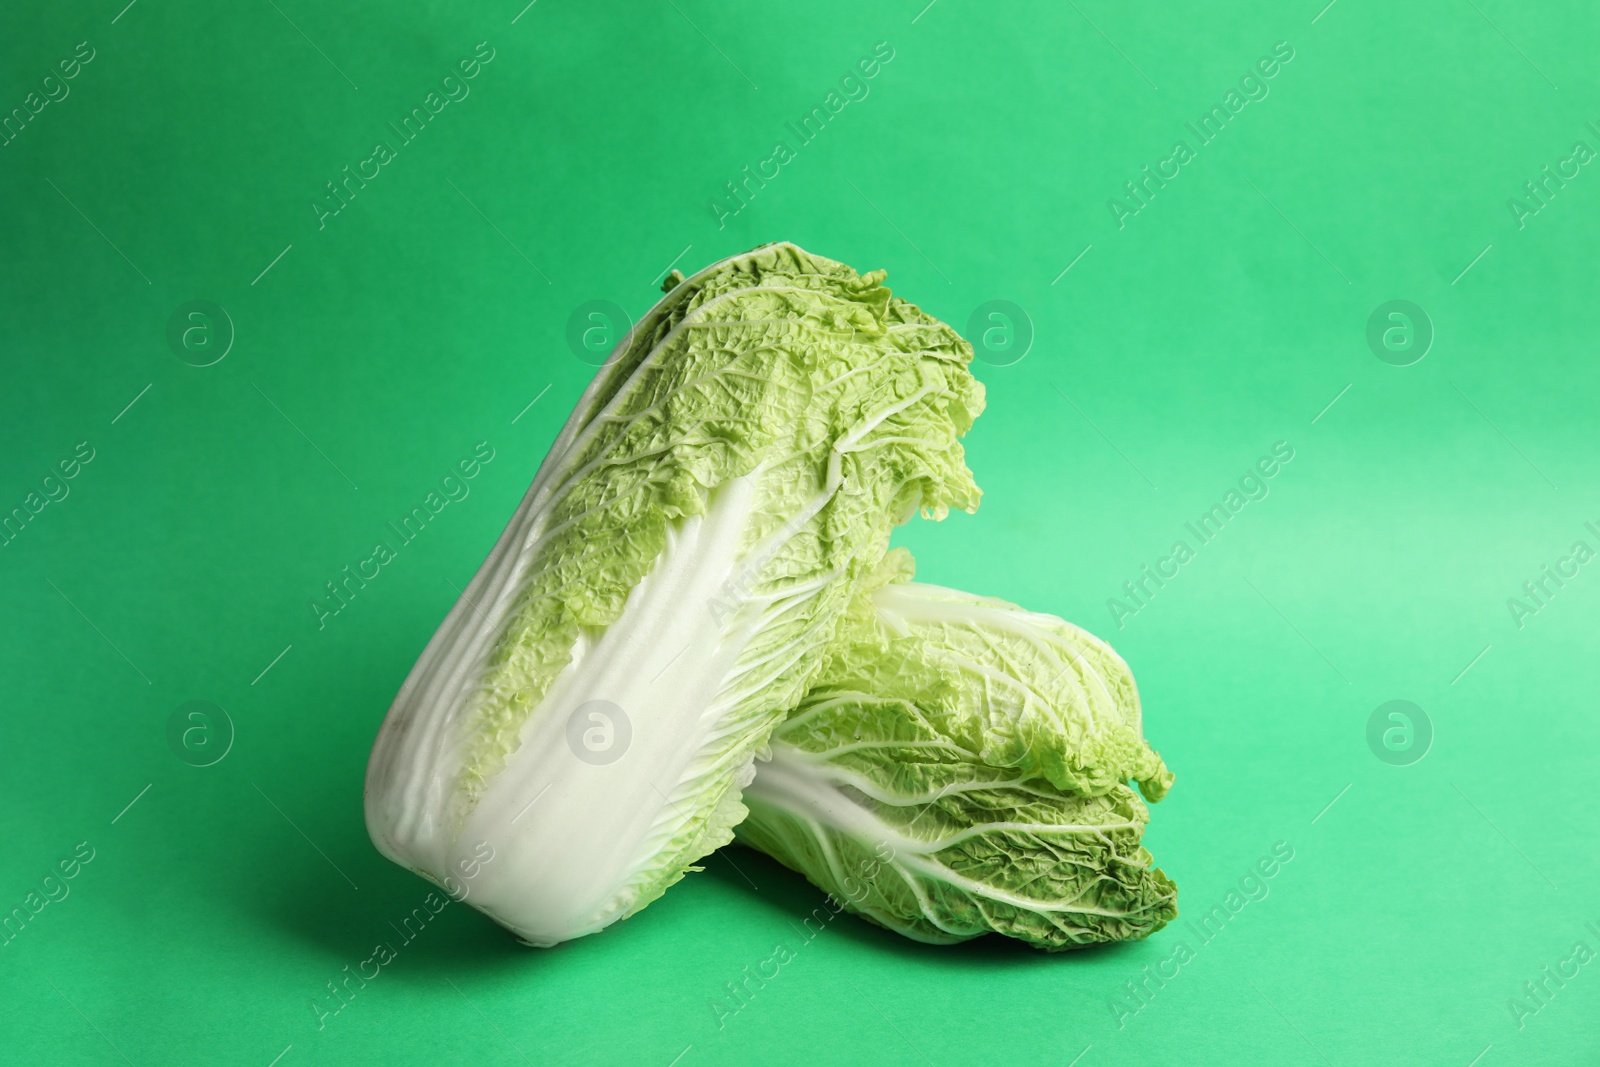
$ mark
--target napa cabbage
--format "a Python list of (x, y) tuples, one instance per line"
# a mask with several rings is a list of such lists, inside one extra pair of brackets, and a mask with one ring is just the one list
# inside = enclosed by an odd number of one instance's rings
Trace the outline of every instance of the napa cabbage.
[(1164, 797), (1174, 777), (1143, 737), (1138, 691), (1126, 663), (1105, 642), (1057, 617), (1025, 610), (1005, 601), (914, 582), (910, 556), (897, 548), (859, 594), (826, 668), (770, 740), (771, 754), (743, 794), (750, 815), (737, 829), (740, 840), (796, 870), (855, 914), (920, 941), (948, 944), (995, 931), (1050, 951), (1146, 937), (1176, 916), (1175, 887), (1141, 844), (1151, 802)]
[(579, 401), (504, 532), (409, 674), (383, 723), (369, 761), (364, 799), (369, 833), (385, 856), (444, 885), (487, 844), (497, 858), (476, 873), (469, 901), (532, 944), (548, 945), (597, 931), (647, 905), (731, 835), (747, 812), (739, 797), (771, 732), (813, 687), (861, 586), (882, 564), (891, 528), (914, 516), (975, 509), (979, 497), (959, 441), (983, 407), (983, 390), (968, 371), (972, 348), (949, 327), (889, 292), (882, 272), (862, 273), (789, 244), (775, 243), (668, 280), (666, 296), (625, 337)]

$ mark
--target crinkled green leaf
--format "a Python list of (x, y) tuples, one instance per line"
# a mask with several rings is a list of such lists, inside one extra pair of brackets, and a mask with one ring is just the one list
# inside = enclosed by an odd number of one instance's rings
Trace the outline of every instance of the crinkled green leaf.
[(825, 695), (831, 688), (892, 695), (915, 692), (918, 705), (943, 734), (970, 748), (987, 765), (1014, 769), (1026, 777), (1041, 776), (1064, 790), (1090, 794), (1107, 792), (1120, 782), (1137, 781), (1148, 799), (1160, 800), (1173, 780), (1162, 760), (1143, 738), (1139, 694), (1129, 666), (1105, 641), (1055, 616), (1028, 611), (1006, 601), (911, 581), (911, 555), (898, 549), (887, 556), (864, 596), (857, 599), (814, 695)]

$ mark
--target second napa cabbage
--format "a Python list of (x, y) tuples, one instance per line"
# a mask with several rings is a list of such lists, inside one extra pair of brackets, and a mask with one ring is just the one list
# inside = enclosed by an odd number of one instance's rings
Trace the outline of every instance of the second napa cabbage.
[(807, 876), (849, 910), (916, 940), (946, 944), (997, 931), (1050, 951), (1145, 937), (1176, 916), (1175, 887), (1140, 843), (1149, 811), (1129, 780), (1152, 802), (1164, 797), (1174, 778), (1143, 737), (1138, 693), (1126, 663), (1101, 640), (1064, 621), (998, 600), (913, 582), (910, 555), (896, 549), (860, 597), (819, 681), (771, 738), (771, 754), (743, 795), (751, 815), (736, 829), (740, 840)]

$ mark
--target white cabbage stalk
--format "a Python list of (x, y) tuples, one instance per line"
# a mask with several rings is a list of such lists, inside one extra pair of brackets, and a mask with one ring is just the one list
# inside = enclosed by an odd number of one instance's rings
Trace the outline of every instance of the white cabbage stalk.
[(534, 945), (548, 945), (590, 933), (641, 909), (730, 836), (745, 811), (738, 797), (772, 728), (798, 703), (821, 666), (857, 587), (883, 559), (891, 527), (915, 514), (975, 508), (978, 497), (958, 441), (982, 407), (982, 389), (967, 371), (972, 349), (949, 328), (889, 293), (880, 271), (865, 275), (782, 243), (763, 247), (668, 282), (669, 292), (630, 332), (580, 400), (504, 533), (407, 678), (376, 740), (366, 778), (369, 834), (385, 856), (442, 884), (486, 841), (498, 857), (475, 878), (470, 902)]
[(948, 944), (996, 931), (1050, 951), (1148, 936), (1176, 915), (1175, 888), (1140, 843), (1149, 810), (1127, 783), (1135, 780), (1151, 802), (1165, 795), (1173, 776), (1143, 738), (1138, 693), (1126, 663), (1102, 641), (1063, 620), (960, 591), (911, 582), (910, 556), (897, 549), (861, 596), (825, 670), (803, 702), (771, 737), (771, 761), (761, 763), (743, 798), (751, 814), (737, 829), (739, 839), (807, 876), (849, 910), (918, 941)]

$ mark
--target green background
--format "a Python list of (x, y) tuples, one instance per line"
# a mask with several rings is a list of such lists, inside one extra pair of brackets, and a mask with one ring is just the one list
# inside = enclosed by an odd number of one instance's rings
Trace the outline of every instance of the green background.
[[(0, 511), (9, 513), (85, 440), (95, 458), (0, 551), (3, 801), (0, 913), (20, 906), (79, 841), (95, 858), (0, 951), (0, 1045), (13, 1063), (302, 1063), (951, 1064), (1594, 1064), (1600, 1057), (1600, 962), (1586, 965), (1520, 1026), (1508, 1002), (1582, 941), (1600, 950), (1596, 794), (1600, 563), (1587, 564), (1519, 627), (1506, 602), (1600, 525), (1596, 276), (1600, 167), (1585, 166), (1520, 226), (1508, 202), (1600, 125), (1594, 5), (1453, 0), (1153, 5), (937, 3), (758, 5), (718, 2), (421, 4), (95, 0), (91, 5), (9, 4), (0, 15), (0, 110), (16, 107), (84, 39), (96, 55), (0, 154)], [(1140, 678), (1148, 733), (1178, 775), (1146, 842), (1179, 887), (1184, 918), (1146, 942), (1058, 957), (999, 942), (926, 948), (845, 917), (802, 946), (793, 931), (822, 895), (762, 856), (732, 848), (631, 921), (552, 951), (528, 951), (470, 908), (450, 907), (321, 1030), (310, 1005), (426, 895), (426, 884), (378, 856), (362, 825), (361, 780), (370, 742), (401, 679), (504, 525), (592, 369), (566, 343), (569, 316), (592, 299), (643, 313), (661, 277), (778, 238), (889, 276), (897, 292), (960, 328), (989, 299), (1023, 308), (1034, 341), (1020, 362), (975, 364), (990, 401), (967, 445), (986, 500), (978, 513), (903, 529), (924, 578), (1006, 597), (1080, 622), (1114, 641)], [(307, 606), (481, 441), (494, 462), (325, 629)], [(1106, 605), (1280, 440), (1295, 458), (1137, 614), (1117, 625)], [(325, 229), (309, 205), (483, 41), (495, 58)], [(1106, 201), (1157, 161), (1280, 40), (1295, 57), (1120, 230)], [(710, 203), (882, 40), (895, 58), (721, 228)], [(1394, 367), (1368, 348), (1367, 318), (1392, 298), (1421, 305), (1436, 336), (1422, 361)], [(224, 307), (237, 337), (221, 362), (196, 368), (167, 343), (168, 318), (193, 299)], [(1435, 732), (1424, 759), (1394, 767), (1367, 746), (1367, 719), (1389, 699), (1414, 700)], [(167, 742), (174, 710), (195, 699), (225, 708), (236, 736), (219, 763), (189, 766)], [(1295, 856), (1209, 945), (1188, 929), (1281, 841)], [(798, 957), (721, 1029), (709, 1004), (781, 942)], [(1110, 1002), (1182, 940), (1196, 957), (1121, 1026)]]

